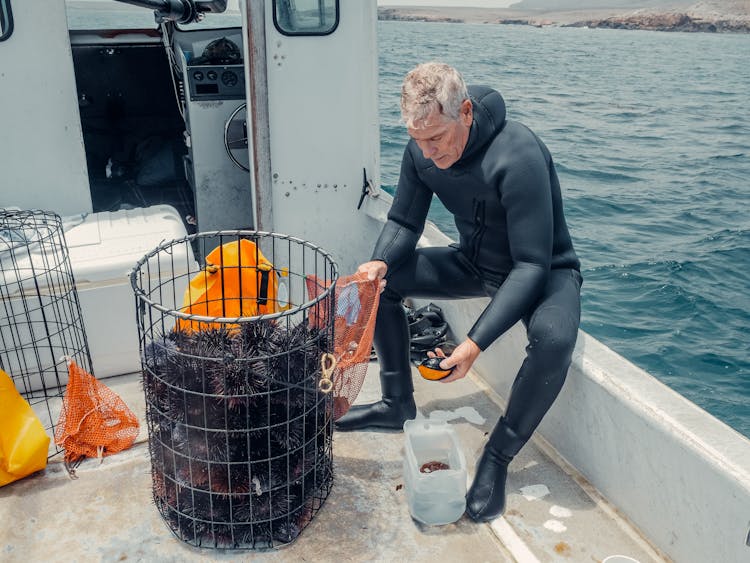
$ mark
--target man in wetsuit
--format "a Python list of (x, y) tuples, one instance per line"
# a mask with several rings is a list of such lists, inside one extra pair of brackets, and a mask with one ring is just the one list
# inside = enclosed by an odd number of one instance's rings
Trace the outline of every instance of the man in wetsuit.
[[(475, 477), (467, 496), (467, 512), (475, 521), (489, 521), (504, 511), (507, 465), (531, 436), (557, 396), (566, 377), (576, 339), (580, 316), (580, 266), (564, 219), (559, 182), (548, 149), (526, 126), (506, 119), (505, 102), (496, 90), (479, 86), (467, 88), (459, 73), (447, 64), (425, 63), (408, 72), (402, 87), (401, 111), (411, 138), (404, 152), (398, 187), (388, 217), (370, 261), (359, 267), (384, 286), (378, 311), (374, 342), (381, 366), (382, 402), (354, 407), (336, 423), (339, 430), (354, 430), (371, 427), (401, 429), (405, 420), (416, 418), (409, 352), (409, 331), (402, 298), (446, 298), (492, 297), (466, 337), (440, 365), (454, 370), (446, 383), (464, 377), (480, 353), (520, 319), (527, 329), (526, 357), (514, 381), (504, 416), (497, 422), (476, 468)], [(459, 236), (458, 244), (445, 247), (416, 248), (434, 193), (454, 217)]]

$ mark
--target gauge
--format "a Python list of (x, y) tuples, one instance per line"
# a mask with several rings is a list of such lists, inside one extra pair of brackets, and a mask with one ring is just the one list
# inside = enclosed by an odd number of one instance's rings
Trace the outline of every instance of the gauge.
[(232, 71), (227, 70), (222, 73), (221, 77), (222, 83), (226, 86), (232, 87), (237, 85), (238, 81), (238, 77), (236, 73)]
[(208, 79), (213, 81), (217, 79), (217, 74), (215, 71), (211, 70), (207, 72), (207, 77)]
[(203, 80), (204, 76), (202, 72), (200, 71), (196, 71), (193, 73), (193, 77), (196, 81), (200, 81)]

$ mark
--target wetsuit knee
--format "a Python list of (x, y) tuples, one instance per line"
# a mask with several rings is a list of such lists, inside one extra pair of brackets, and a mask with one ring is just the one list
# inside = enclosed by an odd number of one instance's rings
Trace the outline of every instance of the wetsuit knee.
[(381, 294), (381, 301), (390, 302), (401, 302), (403, 298), (408, 296), (404, 294), (404, 290), (412, 281), (408, 272), (403, 266), (389, 269), (385, 277), (386, 283), (385, 289)]
[(537, 310), (531, 320), (528, 331), (529, 346), (527, 351), (530, 357), (539, 358), (545, 363), (557, 364), (566, 366), (570, 363), (577, 338), (578, 328), (577, 319), (569, 312), (563, 308), (555, 306), (551, 306)]
[(388, 304), (401, 303), (403, 297), (396, 291), (390, 287), (390, 281), (388, 281), (385, 288), (381, 294), (380, 299), (381, 303)]

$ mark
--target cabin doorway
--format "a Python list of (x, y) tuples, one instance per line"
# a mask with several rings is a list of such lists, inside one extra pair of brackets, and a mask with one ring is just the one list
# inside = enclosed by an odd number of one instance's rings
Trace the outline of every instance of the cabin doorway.
[(93, 211), (98, 212), (166, 204), (176, 208), (189, 232), (253, 228), (250, 165), (246, 143), (245, 102), (245, 83), (243, 70), (241, 20), (238, 8), (206, 18), (201, 24), (179, 25), (172, 23), (157, 25), (152, 11), (110, 1), (68, 5), (68, 19), (78, 101)]
[(169, 62), (162, 43), (147, 40), (159, 39), (158, 32), (142, 30), (145, 40), (139, 42), (117, 41), (118, 34), (112, 31), (108, 37), (86, 35), (72, 38), (72, 48), (79, 108), (90, 186), (93, 212), (111, 211), (166, 203), (176, 208), (191, 228), (195, 214), (192, 191), (188, 183), (184, 165), (187, 148), (184, 141), (185, 125), (176, 101)]

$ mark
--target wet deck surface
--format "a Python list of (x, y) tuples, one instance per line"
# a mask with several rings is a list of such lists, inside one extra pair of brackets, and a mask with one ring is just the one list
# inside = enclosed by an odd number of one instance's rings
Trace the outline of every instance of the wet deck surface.
[[(509, 467), (507, 514), (491, 524), (476, 524), (465, 516), (452, 525), (431, 527), (418, 524), (409, 514), (402, 474), (404, 435), (396, 432), (335, 433), (334, 440), (334, 487), (323, 507), (293, 544), (276, 550), (234, 551), (192, 548), (174, 537), (153, 504), (144, 423), (136, 447), (103, 460), (87, 460), (78, 470), (78, 480), (70, 480), (61, 463), (52, 461), (45, 471), (0, 489), (0, 560), (9, 562), (64, 561), (203, 561), (228, 559), (262, 561), (541, 561), (598, 562), (613, 554), (629, 555), (642, 563), (661, 560), (648, 545), (609, 505), (539, 439), (531, 440)], [(468, 377), (452, 384), (429, 383), (416, 376), (417, 401), (422, 415), (449, 418), (458, 433), (471, 476), (485, 439), (501, 412), (497, 400), (478, 379)], [(137, 375), (105, 380), (143, 420), (143, 398)], [(379, 398), (377, 366), (373, 363), (358, 402), (367, 402)]]

